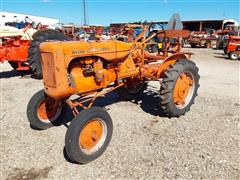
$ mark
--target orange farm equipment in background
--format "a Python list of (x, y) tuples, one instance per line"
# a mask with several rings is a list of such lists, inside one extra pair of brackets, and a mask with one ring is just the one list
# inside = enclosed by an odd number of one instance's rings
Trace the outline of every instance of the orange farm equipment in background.
[(137, 34), (138, 34), (143, 30), (144, 26), (140, 24), (126, 24), (126, 26), (125, 24), (117, 35), (116, 33), (114, 37), (118, 40), (126, 42), (131, 42), (136, 38)]
[(30, 42), (31, 41), (25, 40), (21, 40), (21, 38), (20, 37), (16, 37), (12, 38), (5, 37), (3, 40), (2, 44), (0, 44), (0, 62), (2, 62), (6, 60), (8, 60), (9, 64), (16, 70), (29, 70), (29, 67), (27, 63), (28, 49)]
[(224, 50), (224, 53), (227, 54), (230, 59), (235, 60), (239, 59), (240, 57), (240, 36), (229, 36), (228, 44), (227, 45)]
[(99, 25), (91, 25), (87, 26), (82, 26), (81, 28), (88, 33), (94, 32), (98, 35), (99, 35), (103, 34), (103, 30), (104, 30), (103, 26)]
[(140, 97), (146, 87), (147, 81), (156, 81), (160, 83), (161, 87), (159, 91), (159, 105), (165, 115), (169, 117), (178, 117), (185, 114), (189, 110), (195, 99), (199, 85), (199, 78), (198, 69), (195, 64), (190, 59), (192, 53), (179, 51), (174, 53), (166, 48), (162, 51), (162, 54), (150, 53), (145, 50), (146, 45), (152, 38), (157, 37), (165, 39), (172, 38), (188, 37), (191, 32), (184, 30), (177, 30), (173, 29), (156, 31), (147, 36), (148, 28), (145, 28), (131, 43), (114, 40), (100, 40), (89, 42), (80, 41), (68, 42), (45, 42), (40, 45), (42, 60), (44, 90), (37, 92), (31, 99), (28, 104), (27, 113), (28, 119), (32, 127), (39, 129), (47, 129), (56, 123), (60, 123), (67, 106), (70, 107), (75, 117), (71, 122), (68, 128), (65, 139), (65, 146), (67, 154), (72, 160), (78, 163), (87, 163), (99, 157), (106, 149), (111, 140), (113, 127), (111, 118), (107, 111), (100, 107), (94, 107), (95, 100), (113, 91), (117, 92), (122, 97), (129, 100)]
[(12, 68), (19, 71), (31, 70), (35, 74), (38, 79), (42, 77), (41, 71), (42, 71), (40, 60), (41, 56), (40, 55), (39, 47), (40, 43), (49, 40), (59, 40), (57, 41), (65, 40), (69, 39), (61, 33), (55, 30), (49, 29), (44, 29), (47, 27), (40, 24), (35, 26), (29, 24), (23, 29), (18, 29), (14, 27), (10, 26), (0, 26), (0, 62), (8, 61)]
[[(26, 22), (19, 23), (13, 22), (15, 23), (5, 23), (8, 25), (4, 26), (0, 26), (0, 62), (7, 61), (9, 62), (13, 69), (20, 71), (30, 70), (29, 64), (27, 60), (28, 58), (28, 50), (30, 46), (31, 41), (33, 40), (33, 36), (37, 31), (43, 29), (45, 29), (49, 26), (43, 25), (40, 23), (37, 24), (33, 21), (27, 17), (26, 16), (25, 21)], [(18, 26), (22, 26), (25, 28), (21, 29), (16, 28)]]
[(0, 45), (0, 62), (7, 60), (12, 67), (16, 70), (29, 70), (29, 67), (27, 62), (28, 50), (30, 43), (32, 34), (36, 32), (36, 30), (31, 28), (32, 27), (28, 26), (24, 29), (22, 30), (9, 26), (1, 26), (0, 29), (1, 34), (0, 36), (1, 40)]
[(189, 44), (190, 44), (192, 48), (199, 47), (211, 48), (217, 44), (218, 39), (218, 35), (211, 33), (211, 34), (207, 32), (192, 32), (190, 38), (188, 39), (187, 40)]
[[(118, 40), (120, 41), (127, 42), (133, 42), (136, 37), (145, 29), (143, 28), (148, 28), (149, 31), (147, 32), (149, 37), (150, 35), (156, 31), (160, 30), (164, 30), (164, 28), (162, 24), (156, 23), (151, 23), (150, 25), (138, 24), (127, 24), (123, 26), (119, 34), (117, 34), (114, 36), (113, 37)], [(179, 38), (172, 38), (164, 37), (166, 38), (156, 36), (148, 41), (145, 45), (145, 50), (152, 53), (164, 53), (162, 52), (166, 49), (167, 51), (177, 52), (180, 51), (182, 45)]]

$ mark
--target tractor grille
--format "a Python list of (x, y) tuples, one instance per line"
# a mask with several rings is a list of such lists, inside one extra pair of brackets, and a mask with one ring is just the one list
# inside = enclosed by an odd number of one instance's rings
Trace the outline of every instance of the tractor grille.
[(52, 53), (47, 53), (43, 52), (45, 53), (41, 53), (42, 59), (42, 63), (43, 79), (44, 83), (46, 86), (55, 88), (56, 86), (55, 68), (54, 63), (54, 57)]

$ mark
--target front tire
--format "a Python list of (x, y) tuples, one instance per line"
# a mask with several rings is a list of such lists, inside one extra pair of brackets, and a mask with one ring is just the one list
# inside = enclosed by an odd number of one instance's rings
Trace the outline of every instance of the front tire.
[(112, 136), (113, 128), (112, 120), (108, 113), (103, 109), (99, 107), (90, 107), (92, 108), (81, 111), (72, 121), (67, 131), (65, 139), (65, 147), (67, 154), (72, 161), (82, 164), (88, 163), (96, 159), (104, 153), (110, 142)]
[(229, 58), (232, 60), (238, 60), (239, 59), (239, 55), (235, 52), (230, 52), (229, 54)]
[(53, 126), (53, 124), (56, 124), (61, 121), (61, 118), (64, 112), (64, 108), (61, 103), (61, 102), (55, 100), (45, 95), (44, 90), (41, 90), (35, 94), (30, 100), (27, 107), (27, 116), (31, 126), (35, 129), (42, 130), (47, 129)]
[(160, 93), (160, 106), (164, 114), (165, 115), (169, 117), (178, 117), (184, 114), (188, 111), (189, 111), (191, 106), (194, 102), (195, 98), (197, 95), (197, 91), (199, 87), (199, 79), (200, 77), (198, 73), (198, 69), (195, 64), (194, 62), (187, 60), (180, 60), (175, 63), (176, 64), (171, 65), (167, 71), (165, 72), (164, 77), (161, 84)]

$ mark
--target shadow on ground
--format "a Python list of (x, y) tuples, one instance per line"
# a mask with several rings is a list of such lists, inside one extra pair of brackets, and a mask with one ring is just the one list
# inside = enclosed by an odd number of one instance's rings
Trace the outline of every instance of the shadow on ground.
[(222, 52), (223, 53), (216, 52), (212, 54), (221, 55), (226, 55)]
[(149, 89), (147, 89), (144, 93), (141, 99), (139, 99), (137, 103), (139, 104), (141, 109), (145, 112), (155, 116), (167, 117), (163, 114), (163, 112), (160, 107), (159, 100), (159, 92), (155, 90)]
[(215, 58), (219, 58), (223, 59), (234, 62), (235, 61), (240, 61), (238, 60), (233, 60), (225, 56), (214, 56)]
[(229, 60), (228, 58), (223, 55), (224, 56), (214, 56), (215, 58), (219, 58)]
[[(141, 96), (140, 98), (129, 101), (139, 106), (143, 111), (152, 115), (157, 116), (165, 117), (159, 105), (159, 92), (151, 89), (147, 89)], [(98, 106), (103, 108), (108, 111), (107, 106), (124, 100), (120, 98), (117, 93), (113, 92), (112, 92), (102, 97), (97, 98), (95, 102), (94, 101), (94, 106)], [(66, 106), (66, 110), (63, 116), (63, 120), (61, 124), (53, 124), (56, 126), (63, 125), (68, 128), (68, 124), (74, 117), (72, 111), (69, 106)], [(78, 108), (79, 111), (83, 110), (82, 108)], [(83, 100), (85, 99), (80, 99)]]
[(15, 70), (10, 70), (12, 71), (6, 71), (0, 72), (0, 78), (10, 78), (15, 77), (26, 78), (30, 78), (32, 73), (29, 71), (24, 71), (20, 72)]

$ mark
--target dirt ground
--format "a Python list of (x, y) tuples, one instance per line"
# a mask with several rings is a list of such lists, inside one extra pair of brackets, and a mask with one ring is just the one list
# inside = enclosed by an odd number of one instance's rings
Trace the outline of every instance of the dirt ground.
[[(199, 94), (190, 112), (179, 118), (168, 118), (159, 116), (158, 101), (158, 83), (149, 83), (149, 87), (141, 100), (136, 103), (119, 101), (118, 96), (113, 93), (104, 98), (99, 99), (97, 103), (106, 106), (113, 120), (114, 126), (112, 141), (104, 154), (95, 161), (85, 165), (80, 165), (69, 162), (64, 153), (64, 139), (67, 128), (63, 125), (42, 131), (37, 131), (30, 128), (26, 114), (27, 104), (32, 95), (43, 87), (41, 80), (35, 80), (26, 75), (22, 77), (12, 69), (7, 63), (1, 64), (1, 86), (0, 147), (1, 179), (109, 179), (160, 179), (164, 178), (177, 179), (240, 179), (240, 156), (239, 152), (240, 134), (239, 111), (240, 107), (239, 96), (239, 73), (240, 61), (231, 61), (224, 58), (222, 51), (209, 49), (186, 49), (183, 50), (195, 52), (193, 58), (200, 70), (200, 83)], [(67, 113), (64, 118), (68, 118), (71, 114)]]

